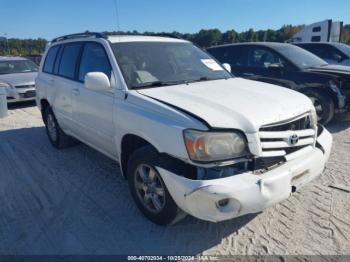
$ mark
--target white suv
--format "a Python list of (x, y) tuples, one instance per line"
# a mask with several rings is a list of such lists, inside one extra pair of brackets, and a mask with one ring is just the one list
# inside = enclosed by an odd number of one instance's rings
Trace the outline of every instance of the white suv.
[(143, 36), (107, 36), (97, 33), (84, 33), (56, 38), (51, 43), (43, 59), (36, 82), (37, 92), (37, 104), (41, 110), (51, 144), (58, 148), (70, 145), (73, 137), (87, 144), (120, 163), (121, 172), (128, 181), (131, 194), (142, 213), (153, 222), (160, 224), (169, 224), (186, 213), (205, 220), (217, 222), (254, 212), (258, 212), (289, 197), (291, 193), (322, 173), (331, 150), (332, 137), (326, 129), (317, 125), (315, 110), (310, 100), (302, 94), (269, 84), (235, 78), (209, 55), (189, 42), (179, 39)]

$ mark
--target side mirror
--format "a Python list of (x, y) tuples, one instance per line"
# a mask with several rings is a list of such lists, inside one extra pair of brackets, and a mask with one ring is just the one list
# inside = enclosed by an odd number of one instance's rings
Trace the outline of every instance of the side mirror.
[(230, 64), (226, 63), (224, 63), (222, 64), (225, 69), (229, 72), (231, 73), (231, 68)]
[(105, 91), (110, 89), (111, 88), (110, 81), (107, 76), (107, 75), (101, 72), (89, 72), (91, 73), (87, 73), (85, 77), (85, 87), (90, 90), (97, 91)]

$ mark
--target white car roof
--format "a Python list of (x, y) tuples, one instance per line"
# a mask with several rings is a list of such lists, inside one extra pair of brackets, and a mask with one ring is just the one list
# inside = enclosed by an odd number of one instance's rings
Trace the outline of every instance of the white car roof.
[(133, 35), (114, 35), (112, 36), (108, 36), (107, 38), (111, 43), (126, 42), (184, 42), (188, 42), (188, 41), (181, 39), (174, 38), (168, 37), (151, 36)]

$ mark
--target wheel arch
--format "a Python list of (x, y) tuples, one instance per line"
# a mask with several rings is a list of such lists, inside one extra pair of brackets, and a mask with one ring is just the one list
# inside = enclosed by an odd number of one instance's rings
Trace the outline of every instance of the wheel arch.
[(130, 133), (129, 134), (125, 134), (122, 139), (120, 145), (120, 167), (124, 178), (127, 179), (127, 172), (128, 161), (133, 152), (137, 151), (136, 150), (145, 146), (150, 146), (154, 148), (158, 153), (160, 151), (150, 142), (146, 139), (138, 135), (137, 135)]
[(334, 106), (337, 108), (339, 107), (339, 103), (338, 99), (337, 94), (333, 93), (335, 92), (327, 88), (323, 87), (304, 87), (298, 90), (298, 91), (306, 95), (308, 92), (309, 91), (317, 92), (320, 93), (328, 95), (332, 100), (334, 102)]

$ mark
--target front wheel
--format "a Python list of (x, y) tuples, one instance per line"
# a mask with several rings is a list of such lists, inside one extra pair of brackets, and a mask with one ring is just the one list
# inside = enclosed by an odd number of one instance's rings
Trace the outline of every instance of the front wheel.
[(132, 155), (128, 163), (128, 183), (131, 194), (136, 204), (140, 210), (148, 219), (157, 224), (162, 225), (170, 224), (175, 221), (178, 216), (181, 212), (169, 193), (161, 176), (155, 167), (158, 165), (159, 157), (157, 152), (151, 146), (146, 146), (135, 151)]
[(311, 90), (305, 93), (311, 100), (316, 110), (317, 116), (318, 118), (318, 122), (325, 125), (326, 124), (333, 120), (335, 111), (335, 108), (334, 103), (332, 99), (328, 94), (323, 92), (319, 92)]

